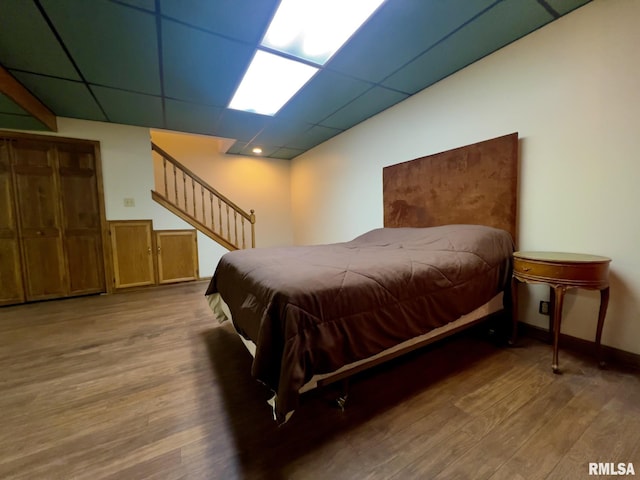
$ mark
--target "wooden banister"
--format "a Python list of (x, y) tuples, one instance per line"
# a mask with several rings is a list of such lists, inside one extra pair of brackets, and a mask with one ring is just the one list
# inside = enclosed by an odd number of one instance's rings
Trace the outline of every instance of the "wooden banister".
[(152, 142), (152, 150), (157, 152), (162, 157), (174, 165), (192, 179), (193, 179), (211, 193), (247, 219), (250, 220), (251, 215), (238, 206), (236, 204), (214, 188), (185, 166), (183, 165), (168, 153)]
[[(152, 198), (195, 227), (224, 246), (230, 249), (246, 248), (245, 239), (245, 225), (250, 225), (251, 248), (255, 248), (255, 215), (254, 210), (247, 212), (214, 188), (156, 144), (151, 142), (152, 151), (158, 154), (162, 160), (160, 168), (164, 169), (160, 177), (165, 184), (161, 187), (156, 185), (158, 191), (152, 191)], [(238, 234), (238, 216), (240, 216), (241, 239)], [(197, 185), (200, 190), (200, 202), (196, 200)], [(208, 194), (209, 203), (205, 202), (205, 190)], [(178, 182), (178, 176), (183, 177)]]

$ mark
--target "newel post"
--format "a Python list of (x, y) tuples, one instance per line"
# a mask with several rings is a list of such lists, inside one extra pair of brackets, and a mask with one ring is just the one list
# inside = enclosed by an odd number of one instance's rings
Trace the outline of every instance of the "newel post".
[(255, 216), (255, 212), (252, 208), (250, 211), (250, 220), (249, 218), (251, 225), (251, 236), (252, 248), (255, 248), (255, 224), (256, 220)]

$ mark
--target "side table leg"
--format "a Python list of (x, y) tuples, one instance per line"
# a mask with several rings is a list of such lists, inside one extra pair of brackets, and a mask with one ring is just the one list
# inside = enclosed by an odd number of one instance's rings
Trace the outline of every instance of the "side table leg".
[(550, 303), (549, 314), (550, 312), (549, 321), (549, 328), (548, 343), (553, 343), (554, 335), (553, 314), (555, 307), (555, 291), (553, 286), (550, 286), (549, 291), (550, 289)]
[(603, 358), (602, 353), (601, 339), (604, 321), (605, 318), (609, 300), (609, 288), (608, 286), (600, 291), (601, 297), (598, 319), (596, 334), (596, 350), (597, 358), (600, 368), (603, 368), (607, 365)]
[(563, 286), (554, 286), (554, 297), (555, 299), (553, 313), (553, 356), (552, 369), (554, 373), (559, 374), (558, 349), (563, 304), (565, 289)]
[(515, 346), (517, 339), (517, 333), (518, 311), (518, 281), (513, 275), (511, 282), (511, 305), (512, 327), (511, 338), (509, 341), (510, 346)]

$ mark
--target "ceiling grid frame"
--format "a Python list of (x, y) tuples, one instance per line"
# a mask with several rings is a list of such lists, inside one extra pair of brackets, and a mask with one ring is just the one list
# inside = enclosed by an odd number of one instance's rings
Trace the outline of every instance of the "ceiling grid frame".
[[(257, 49), (278, 4), (278, 0), (263, 0), (258, 6), (251, 0), (192, 0), (188, 8), (179, 0), (97, 0), (96, 7), (88, 7), (84, 0), (4, 0), (0, 8), (0, 64), (57, 115), (158, 128), (236, 139), (226, 153), (252, 156), (252, 147), (261, 146), (265, 157), (291, 159), (508, 44), (582, 6), (591, 0), (482, 0), (387, 0), (281, 111), (272, 117), (254, 114), (238, 115), (226, 106), (248, 63), (251, 51)], [(27, 24), (34, 31), (20, 32), (20, 38), (56, 39), (45, 47), (53, 54), (64, 57), (73, 69), (55, 71), (37, 56), (26, 57), (30, 45), (12, 43), (12, 20), (35, 16), (34, 6), (42, 20)], [(475, 57), (466, 59), (463, 51), (450, 51), (463, 60), (449, 62), (446, 69), (432, 78), (423, 74), (425, 62), (451, 52), (441, 46), (451, 45), (467, 49), (460, 39), (470, 42), (479, 35), (483, 46)], [(0, 128), (15, 128), (16, 124), (27, 125), (27, 112), (22, 113), (5, 100), (0, 102)], [(497, 36), (484, 25), (488, 15), (519, 20)], [(157, 73), (147, 71), (118, 73), (119, 65), (136, 65), (138, 58), (145, 65), (157, 65)], [(101, 40), (120, 36), (133, 44), (111, 46)], [(409, 82), (394, 81), (413, 71), (420, 77)], [(167, 42), (180, 43), (179, 48), (167, 52)], [(384, 57), (376, 58), (377, 45), (383, 46)], [(97, 68), (89, 62), (114, 62)], [(154, 77), (155, 87), (142, 83)], [(40, 130), (38, 121), (27, 127)], [(101, 16), (91, 13), (96, 9), (107, 14)], [(154, 52), (156, 60), (149, 60), (149, 52)], [(114, 32), (125, 27), (133, 31)], [(518, 18), (534, 14), (530, 19)], [(71, 23), (63, 18), (74, 17)], [(152, 31), (154, 38), (145, 37)]]

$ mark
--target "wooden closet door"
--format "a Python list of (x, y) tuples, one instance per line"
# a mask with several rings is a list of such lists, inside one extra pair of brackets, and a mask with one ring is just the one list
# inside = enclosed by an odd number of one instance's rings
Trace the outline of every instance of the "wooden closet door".
[(155, 277), (154, 256), (152, 252), (152, 220), (130, 220), (126, 221), (109, 221), (109, 226), (114, 264), (114, 282), (116, 288), (123, 288), (156, 284)]
[(26, 299), (32, 301), (65, 296), (68, 289), (66, 273), (65, 257), (63, 248), (58, 191), (55, 168), (55, 149), (45, 143), (26, 140), (17, 140), (13, 145), (14, 174), (20, 237), (22, 238), (22, 249)]
[(196, 230), (166, 230), (162, 231), (154, 231), (157, 252), (158, 280), (159, 284), (189, 281), (198, 279), (198, 268), (197, 241)]
[(22, 273), (19, 242), (13, 196), (13, 186), (8, 142), (0, 140), (0, 305), (5, 305), (25, 302), (24, 291), (22, 281)]
[(69, 279), (69, 295), (75, 295), (103, 292), (105, 288), (104, 266), (99, 212), (95, 154), (92, 145), (63, 144), (57, 146), (59, 171), (60, 202), (62, 207), (64, 245), (66, 250)]

